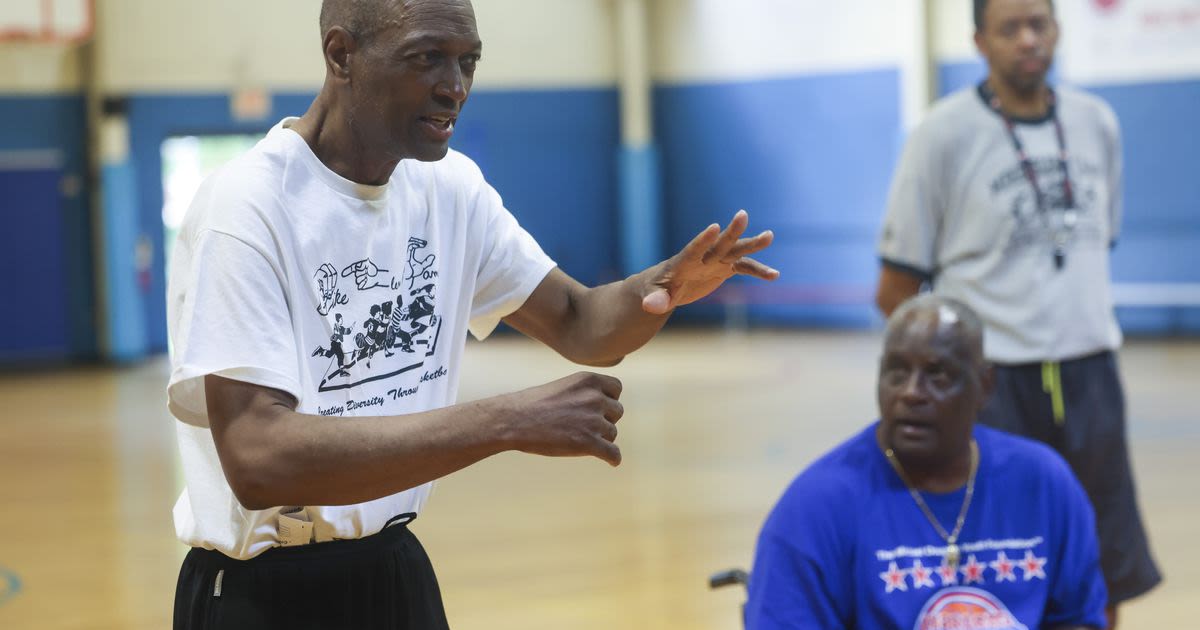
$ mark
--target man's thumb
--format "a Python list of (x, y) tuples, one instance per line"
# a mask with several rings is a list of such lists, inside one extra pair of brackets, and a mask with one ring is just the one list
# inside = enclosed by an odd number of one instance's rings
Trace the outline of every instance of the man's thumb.
[(669, 292), (664, 288), (659, 288), (648, 295), (644, 298), (642, 304), (643, 310), (650, 314), (659, 315), (668, 313), (671, 309), (671, 300)]

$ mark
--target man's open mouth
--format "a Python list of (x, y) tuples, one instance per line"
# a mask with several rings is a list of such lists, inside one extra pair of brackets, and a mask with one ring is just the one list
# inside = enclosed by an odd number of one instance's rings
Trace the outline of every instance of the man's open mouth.
[(456, 120), (456, 116), (450, 115), (436, 115), (423, 117), (422, 120), (441, 130), (448, 131), (452, 131)]

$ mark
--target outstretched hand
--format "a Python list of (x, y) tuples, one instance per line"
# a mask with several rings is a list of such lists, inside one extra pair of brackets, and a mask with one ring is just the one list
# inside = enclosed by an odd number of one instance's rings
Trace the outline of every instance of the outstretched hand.
[(652, 290), (643, 298), (642, 307), (648, 313), (656, 315), (666, 314), (676, 307), (691, 303), (708, 295), (732, 276), (739, 274), (752, 276), (766, 280), (776, 280), (780, 272), (748, 257), (770, 246), (774, 234), (769, 230), (749, 238), (741, 238), (748, 225), (748, 215), (745, 210), (740, 210), (723, 232), (718, 224), (712, 224), (698, 235), (677, 254), (660, 265), (658, 276), (652, 280)]

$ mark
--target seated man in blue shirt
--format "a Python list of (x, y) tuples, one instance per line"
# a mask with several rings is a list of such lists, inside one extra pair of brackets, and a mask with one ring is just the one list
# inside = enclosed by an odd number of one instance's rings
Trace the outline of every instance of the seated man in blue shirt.
[(974, 629), (1105, 628), (1106, 591), (1099, 564), (1093, 513), (1085, 493), (1064, 461), (1047, 446), (974, 423), (990, 391), (991, 372), (983, 357), (982, 326), (977, 316), (961, 302), (926, 294), (903, 304), (888, 321), (877, 391), (881, 420), (825, 455), (797, 477), (771, 513), (761, 532), (749, 584), (746, 618), (748, 629)]

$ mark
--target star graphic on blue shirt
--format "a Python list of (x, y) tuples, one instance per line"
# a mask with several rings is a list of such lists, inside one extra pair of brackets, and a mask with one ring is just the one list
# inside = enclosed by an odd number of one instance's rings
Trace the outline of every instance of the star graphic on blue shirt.
[(996, 582), (1011, 581), (1016, 581), (1014, 570), (1016, 566), (1013, 560), (1008, 559), (1005, 553), (1002, 550), (998, 555), (996, 560), (987, 564), (996, 572)]
[(908, 572), (912, 576), (914, 587), (918, 589), (926, 587), (931, 588), (935, 587), (932, 577), (934, 570), (924, 566), (920, 559), (916, 559)]
[(907, 591), (907, 585), (905, 577), (910, 571), (904, 570), (898, 568), (897, 563), (893, 561), (889, 563), (888, 571), (880, 574), (881, 579), (885, 580), (887, 594), (897, 590)]
[(957, 575), (958, 571), (956, 567), (952, 566), (946, 562), (945, 558), (943, 558), (942, 564), (935, 570), (941, 578), (942, 585), (945, 586), (958, 584)]
[(978, 562), (974, 554), (968, 557), (967, 563), (960, 569), (964, 577), (963, 584), (970, 584), (975, 583), (982, 584), (984, 581), (983, 577), (986, 566)]
[(1040, 558), (1035, 556), (1032, 549), (1026, 551), (1025, 557), (1019, 561), (1019, 565), (1022, 569), (1024, 574), (1024, 580), (1029, 581), (1036, 577), (1045, 580), (1046, 576), (1044, 568), (1048, 558)]

